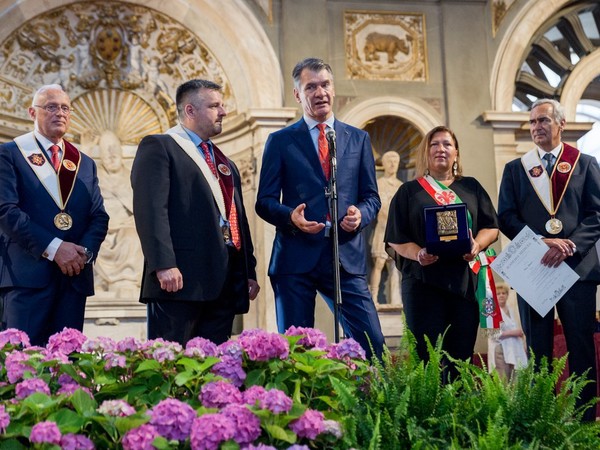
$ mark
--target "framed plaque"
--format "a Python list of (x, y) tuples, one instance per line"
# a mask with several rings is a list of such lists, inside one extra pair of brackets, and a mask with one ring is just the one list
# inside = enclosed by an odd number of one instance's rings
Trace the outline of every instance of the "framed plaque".
[(466, 203), (455, 204), (424, 207), (426, 234), (426, 248), (428, 253), (444, 257), (459, 257), (471, 251), (471, 242), (469, 234)]

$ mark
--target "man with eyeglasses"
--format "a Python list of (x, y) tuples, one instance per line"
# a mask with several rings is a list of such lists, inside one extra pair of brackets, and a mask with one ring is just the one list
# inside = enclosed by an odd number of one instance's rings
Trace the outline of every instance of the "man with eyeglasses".
[(63, 138), (69, 128), (72, 111), (69, 97), (60, 85), (45, 85), (34, 94), (32, 105), (27, 111), (34, 122), (34, 130), (0, 146), (0, 296), (3, 308), (2, 320), (4, 328), (16, 328), (28, 333), (32, 345), (45, 345), (51, 335), (66, 327), (83, 330), (86, 297), (94, 294), (93, 271), (92, 264), (107, 233), (109, 218), (104, 208), (96, 174), (96, 166), (93, 160)]

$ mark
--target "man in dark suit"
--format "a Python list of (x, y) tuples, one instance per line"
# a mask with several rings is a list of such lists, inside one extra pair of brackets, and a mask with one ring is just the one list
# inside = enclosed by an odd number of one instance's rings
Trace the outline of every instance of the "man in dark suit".
[[(499, 197), (499, 209), (500, 229), (509, 239), (513, 239), (526, 225), (543, 238), (549, 249), (540, 262), (545, 266), (556, 267), (564, 261), (581, 277), (559, 301), (556, 306), (563, 328), (569, 353), (568, 359), (570, 372), (580, 374), (589, 369), (588, 377), (592, 382), (584, 390), (581, 396), (581, 403), (592, 400), (596, 391), (596, 369), (594, 343), (596, 292), (597, 285), (600, 281), (600, 269), (595, 244), (600, 237), (600, 171), (597, 160), (560, 141), (565, 124), (565, 116), (561, 106), (556, 100), (540, 99), (533, 104), (530, 114), (530, 132), (536, 147), (522, 157), (507, 164), (504, 170)], [(544, 356), (551, 362), (553, 351), (553, 335), (554, 315), (552, 311), (543, 318), (519, 296), (519, 306), (523, 328), (527, 338), (527, 345), (534, 352), (537, 362)], [(596, 408), (589, 408), (585, 415), (586, 420), (594, 420)]]
[(246, 313), (249, 308), (249, 300), (255, 299), (259, 291), (255, 270), (256, 261), (242, 197), (241, 181), (237, 167), (209, 139), (222, 132), (222, 119), (226, 116), (220, 85), (207, 80), (191, 80), (178, 87), (176, 95), (177, 110), (180, 123), (163, 135), (153, 135), (143, 138), (138, 148), (132, 169), (133, 204), (135, 221), (145, 259), (144, 264), (140, 301), (147, 304), (148, 318), (148, 338), (162, 338), (183, 344), (195, 337), (204, 337), (216, 343), (223, 343), (230, 337), (235, 314)]
[(33, 345), (45, 345), (50, 336), (66, 327), (83, 330), (86, 297), (94, 294), (93, 272), (92, 263), (107, 232), (109, 218), (105, 211), (97, 180), (95, 162), (63, 138), (69, 128), (72, 109), (69, 97), (59, 85), (45, 85), (36, 92), (28, 112), (35, 125), (35, 130), (0, 146), (0, 291), (3, 307), (3, 327), (21, 329), (28, 334)]
[(338, 207), (342, 218), (337, 225), (339, 230), (339, 252), (341, 268), (341, 323), (346, 334), (359, 342), (370, 356), (370, 344), (377, 356), (381, 354), (384, 341), (377, 313), (366, 282), (366, 256), (363, 229), (376, 217), (381, 205), (377, 190), (374, 160), (368, 133), (334, 119), (332, 108), (335, 92), (331, 67), (320, 59), (308, 58), (298, 63), (293, 71), (295, 99), (302, 105), (304, 116), (296, 123), (270, 135), (265, 146), (256, 206), (257, 215), (277, 227), (269, 269), (269, 273), (275, 296), (278, 327), (281, 333), (291, 326), (314, 327), (315, 296), (318, 290), (331, 308), (333, 296), (333, 266), (332, 243), (329, 237), (330, 215), (325, 190), (328, 186), (328, 158), (321, 155), (319, 141), (324, 141), (327, 130), (334, 130), (337, 137), (337, 155)]

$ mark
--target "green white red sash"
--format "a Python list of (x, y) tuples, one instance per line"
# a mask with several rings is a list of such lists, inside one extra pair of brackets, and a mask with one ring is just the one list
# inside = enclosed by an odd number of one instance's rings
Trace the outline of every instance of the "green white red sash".
[(499, 329), (502, 321), (501, 309), (498, 302), (493, 274), (490, 265), (496, 256), (494, 249), (489, 248), (485, 251), (480, 252), (476, 259), (472, 261), (471, 268), (478, 277), (476, 293), (476, 297), (478, 301), (480, 314), (480, 327), (483, 329)]
[(40, 181), (61, 211), (64, 211), (74, 187), (80, 164), (81, 155), (78, 149), (64, 139), (63, 157), (58, 172), (55, 171), (45, 152), (40, 147), (33, 132), (13, 138), (22, 155), (34, 173)]
[[(500, 325), (502, 321), (501, 310), (498, 304), (492, 270), (489, 265), (495, 257), (495, 251), (492, 249), (488, 249), (479, 253), (474, 260), (469, 263), (471, 269), (477, 276), (477, 287), (475, 295), (478, 302), (480, 315), (480, 325), (482, 329), (499, 329)], [(440, 205), (463, 203), (459, 196), (450, 188), (439, 182), (429, 175), (417, 178), (417, 180), (426, 192)], [(467, 208), (468, 227), (472, 232), (472, 217)], [(479, 270), (484, 266), (485, 270)]]
[[(435, 200), (438, 205), (444, 205), (464, 203), (460, 198), (453, 190), (436, 180), (430, 175), (425, 175), (427, 176), (417, 178), (417, 181), (430, 196)], [(472, 217), (467, 208), (467, 217), (469, 229), (472, 229)]]
[(579, 159), (580, 153), (577, 149), (567, 144), (563, 143), (561, 151), (553, 168), (550, 178), (544, 169), (537, 149), (533, 149), (526, 153), (521, 159), (522, 164), (535, 192), (549, 214), (553, 217), (556, 215), (564, 196), (567, 187), (576, 165)]

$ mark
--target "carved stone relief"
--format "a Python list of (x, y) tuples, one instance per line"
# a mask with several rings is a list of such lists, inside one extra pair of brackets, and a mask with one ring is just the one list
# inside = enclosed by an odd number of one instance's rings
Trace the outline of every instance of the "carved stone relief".
[(515, 0), (493, 0), (492, 5), (492, 28), (493, 35), (494, 37), (503, 20), (509, 8), (511, 7)]
[(357, 79), (413, 81), (427, 81), (428, 76), (427, 67), (425, 24), (425, 17), (421, 14), (379, 12), (347, 11), (344, 16), (345, 30), (346, 65), (350, 78)]
[(142, 254), (132, 217), (132, 195), (129, 179), (131, 164), (138, 144), (144, 135), (163, 132), (175, 123), (176, 117), (174, 100), (177, 85), (192, 78), (208, 78), (223, 85), (226, 108), (230, 116), (236, 114), (236, 101), (224, 70), (214, 56), (192, 32), (165, 15), (146, 7), (121, 2), (103, 1), (82, 1), (45, 12), (24, 23), (0, 44), (0, 124), (14, 131), (14, 136), (31, 130), (32, 124), (26, 112), (35, 91), (42, 84), (60, 83), (70, 95), (74, 112), (68, 138), (77, 144), (81, 150), (97, 160), (99, 181), (110, 220), (108, 235), (100, 251), (95, 268), (97, 296), (133, 300), (137, 298), (141, 278)]

